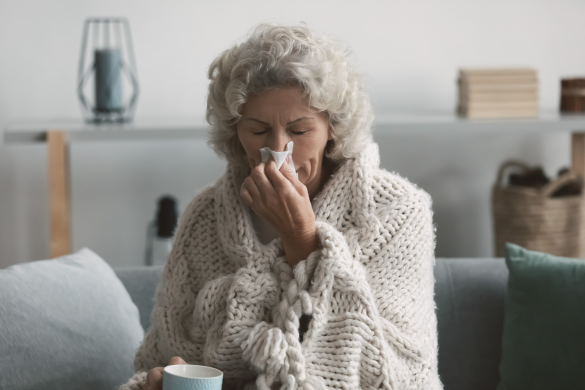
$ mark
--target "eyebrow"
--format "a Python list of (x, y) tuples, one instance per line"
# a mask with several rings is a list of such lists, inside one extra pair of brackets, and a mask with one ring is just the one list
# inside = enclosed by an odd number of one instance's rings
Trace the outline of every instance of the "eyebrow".
[[(311, 117), (302, 117), (290, 122), (289, 122), (286, 124), (287, 126), (298, 122), (307, 119), (315, 119)], [(254, 118), (245, 118), (244, 121), (246, 121), (248, 120), (257, 122), (267, 126), (269, 126), (271, 125), (267, 123), (256, 119)]]

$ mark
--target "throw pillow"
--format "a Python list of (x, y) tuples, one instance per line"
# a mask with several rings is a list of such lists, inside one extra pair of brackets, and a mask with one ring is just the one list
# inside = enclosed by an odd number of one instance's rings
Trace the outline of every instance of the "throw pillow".
[(500, 382), (498, 390), (537, 389), (584, 389), (585, 382), (585, 260), (559, 257), (528, 250), (516, 245), (507, 243), (506, 248), (506, 263), (509, 270), (508, 288), (505, 304), (505, 315), (502, 342), (502, 357), (500, 365)]
[(0, 270), (0, 389), (8, 390), (15, 389), (114, 389), (132, 377), (134, 355), (143, 337), (143, 330), (140, 324), (138, 310), (121, 282), (107, 263), (89, 249), (83, 249), (75, 254), (54, 259), (19, 264)]

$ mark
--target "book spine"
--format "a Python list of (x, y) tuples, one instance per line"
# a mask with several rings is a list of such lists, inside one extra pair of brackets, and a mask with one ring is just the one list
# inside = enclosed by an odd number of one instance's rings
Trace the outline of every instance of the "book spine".
[(468, 110), (470, 109), (462, 110), (463, 109), (458, 110), (460, 115), (467, 118), (494, 118), (492, 119), (501, 118), (531, 118), (538, 117), (538, 110), (536, 107), (535, 109), (517, 110), (495, 110), (491, 111), (479, 110)]
[(489, 85), (512, 84), (538, 84), (538, 79), (536, 75), (527, 75), (525, 76), (463, 76), (459, 79), (461, 79), (462, 83), (478, 85), (483, 84)]
[(527, 93), (509, 92), (505, 93), (497, 92), (477, 92), (471, 93), (463, 91), (459, 93), (459, 98), (461, 101), (472, 102), (518, 102), (529, 102), (538, 101), (538, 95), (535, 93)]
[(475, 112), (471, 112), (463, 113), (461, 116), (465, 118), (472, 119), (492, 119), (515, 118), (534, 118), (538, 117), (538, 112), (529, 111), (531, 112), (481, 112), (477, 113)]
[(526, 76), (532, 76), (536, 77), (537, 73), (536, 69), (528, 68), (502, 68), (480, 69), (473, 69), (466, 68), (462, 69), (461, 68), (459, 73), (463, 76), (467, 77), (471, 77), (475, 76), (480, 77), (498, 77), (505, 76), (503, 77)]
[(465, 94), (484, 93), (538, 93), (538, 84), (527, 83), (525, 84), (494, 84), (496, 85), (482, 84), (477, 85), (475, 84), (461, 84), (460, 89), (461, 93)]
[(461, 106), (468, 109), (475, 110), (499, 111), (502, 110), (520, 110), (533, 109), (538, 108), (538, 102), (534, 101), (530, 102), (486, 102), (488, 103), (480, 102), (481, 103), (473, 102), (467, 102), (463, 101), (465, 102), (461, 102)]

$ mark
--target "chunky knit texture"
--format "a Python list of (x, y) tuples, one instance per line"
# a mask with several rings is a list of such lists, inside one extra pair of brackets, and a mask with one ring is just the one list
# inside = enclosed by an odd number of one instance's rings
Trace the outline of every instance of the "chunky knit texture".
[[(293, 269), (287, 264), (279, 237), (267, 245), (261, 244), (253, 228), (250, 211), (239, 196), (240, 186), (248, 172), (229, 165), (224, 176), (196, 197), (181, 217), (173, 249), (156, 292), (156, 303), (151, 316), (152, 323), (133, 363), (138, 374), (168, 363), (171, 357), (179, 356), (189, 363), (213, 366), (223, 371), (226, 384), (232, 378), (239, 378), (238, 387), (266, 389), (277, 386), (286, 390), (349, 389), (442, 389), (437, 370), (437, 337), (434, 299), (434, 236), (430, 196), (403, 178), (380, 169), (377, 144), (372, 143), (360, 156), (343, 162), (312, 202), (321, 246)], [(303, 340), (299, 343), (299, 318), (304, 314), (313, 316)], [(144, 376), (136, 375), (120, 389), (133, 389), (144, 383)]]

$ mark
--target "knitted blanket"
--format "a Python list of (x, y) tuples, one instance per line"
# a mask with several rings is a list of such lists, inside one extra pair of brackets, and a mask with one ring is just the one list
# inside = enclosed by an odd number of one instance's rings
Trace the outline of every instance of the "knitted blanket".
[[(276, 386), (286, 390), (349, 389), (442, 389), (437, 370), (437, 336), (434, 298), (434, 236), (430, 196), (403, 178), (379, 168), (378, 146), (373, 142), (360, 156), (343, 162), (312, 202), (321, 247), (292, 269), (288, 264), (279, 237), (267, 245), (261, 244), (253, 228), (249, 209), (240, 198), (240, 186), (248, 172), (229, 165), (224, 175), (213, 185), (195, 197), (181, 217), (173, 248), (156, 291), (156, 303), (150, 318), (152, 323), (136, 355), (134, 363), (136, 375), (120, 389), (140, 389), (148, 370), (166, 365), (171, 357), (179, 356), (189, 363), (213, 366), (223, 371), (226, 387), (269, 389)], [(303, 340), (299, 342), (299, 318), (304, 314), (313, 316)]]

